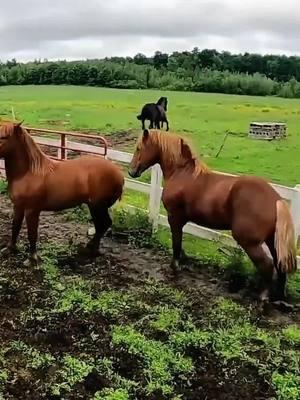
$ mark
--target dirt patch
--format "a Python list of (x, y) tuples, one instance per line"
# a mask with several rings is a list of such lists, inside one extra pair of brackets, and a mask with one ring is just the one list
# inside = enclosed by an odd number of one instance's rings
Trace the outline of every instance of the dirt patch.
[[(134, 131), (128, 130), (130, 131), (121, 131), (117, 132), (107, 135), (101, 135), (106, 139), (108, 147), (118, 150), (125, 151), (132, 149), (136, 143), (139, 133)], [(89, 138), (71, 137), (70, 135), (69, 140), (74, 142), (79, 143), (96, 146), (99, 145), (99, 141), (97, 139)], [(57, 157), (57, 148), (41, 145), (40, 146), (43, 152), (48, 155), (53, 157)], [(82, 155), (86, 155), (86, 153), (72, 150), (68, 150), (68, 158), (71, 159), (78, 157)], [(96, 132), (86, 131), (85, 130), (81, 133), (96, 135)]]
[(120, 149), (124, 149), (131, 148), (135, 145), (140, 132), (138, 132), (130, 130), (128, 131), (121, 131), (110, 134), (107, 138), (107, 139), (113, 148)]
[[(57, 296), (50, 290), (49, 283), (40, 269), (26, 268), (23, 263), (27, 252), (23, 249), (19, 255), (8, 258), (0, 254), (1, 269), (0, 278), (0, 349), (11, 345), (12, 341), (22, 341), (44, 353), (48, 353), (59, 361), (55, 367), (31, 369), (17, 350), (11, 350), (6, 353), (6, 363), (10, 368), (10, 377), (4, 392), (6, 399), (59, 399), (63, 397), (51, 395), (46, 386), (55, 379), (66, 355), (89, 358), (108, 358), (117, 372), (124, 378), (143, 382), (143, 368), (140, 358), (111, 345), (111, 329), (116, 321), (114, 315), (107, 317), (100, 312), (84, 313), (76, 308), (70, 311), (53, 312)], [(60, 254), (58, 260), (59, 272), (66, 282), (83, 280), (91, 286), (94, 293), (100, 294), (107, 290), (126, 291), (133, 288), (140, 290), (151, 279), (184, 291), (190, 300), (189, 309), (196, 319), (201, 319), (203, 311), (221, 295), (228, 298), (232, 296), (241, 303), (248, 304), (254, 300), (237, 294), (230, 295), (227, 290), (227, 284), (213, 274), (209, 268), (195, 263), (190, 265), (190, 271), (185, 271), (175, 278), (169, 268), (170, 257), (161, 251), (133, 247), (125, 238), (119, 239), (108, 236), (103, 240), (101, 257), (93, 259), (80, 255), (75, 249), (87, 242), (87, 226), (67, 221), (63, 213), (48, 213), (41, 216), (40, 231), (40, 243), (44, 245), (50, 242), (67, 246), (73, 249), (70, 253)], [(205, 349), (189, 354), (195, 364), (196, 372), (188, 382), (179, 377), (175, 384), (176, 390), (185, 400), (200, 399), (268, 399), (273, 396), (273, 391), (257, 373), (246, 366), (231, 366), (226, 370), (212, 354)], [(98, 391), (110, 385), (107, 375), (91, 370), (75, 388), (76, 399), (89, 399)], [(11, 205), (7, 198), (0, 197), (0, 249), (6, 245), (10, 233)], [(265, 326), (273, 327), (290, 322), (299, 322), (299, 313), (291, 314), (281, 319), (281, 314), (275, 313), (260, 317)], [(126, 325), (141, 318), (139, 307), (127, 311), (117, 322)], [(145, 393), (140, 393), (137, 398), (142, 399), (168, 399), (160, 394), (145, 397)], [(21, 243), (26, 243), (26, 232), (22, 231)], [(67, 394), (62, 398), (73, 399), (72, 395)]]
[[(109, 147), (119, 150), (125, 150), (134, 146), (140, 133), (140, 131), (129, 130), (127, 131), (119, 131), (111, 133), (106, 135), (101, 134), (107, 141)], [(80, 142), (87, 144), (95, 145), (95, 141), (94, 139), (86, 138), (80, 138)], [(95, 135), (96, 133), (92, 131), (88, 130), (83, 130), (80, 132), (87, 134)]]

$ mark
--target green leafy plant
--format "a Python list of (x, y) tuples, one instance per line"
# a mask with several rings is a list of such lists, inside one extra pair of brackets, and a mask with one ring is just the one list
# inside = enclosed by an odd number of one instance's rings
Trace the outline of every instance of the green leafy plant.
[(190, 375), (193, 371), (193, 365), (191, 359), (186, 357), (175, 351), (167, 345), (159, 341), (148, 339), (143, 335), (130, 326), (115, 326), (113, 330), (112, 339), (114, 345), (120, 346), (124, 346), (128, 351), (130, 353), (143, 358), (145, 363), (144, 371), (148, 382), (146, 388), (148, 393), (160, 392), (165, 395), (173, 393), (173, 380), (175, 375)]
[(53, 395), (60, 395), (66, 392), (70, 392), (76, 384), (81, 382), (91, 373), (94, 368), (94, 361), (88, 359), (85, 361), (74, 357), (70, 355), (68, 355), (63, 358), (63, 363), (61, 369), (57, 371), (55, 379), (55, 383), (52, 384), (51, 389)]
[(272, 373), (272, 382), (277, 394), (277, 400), (299, 400), (300, 396), (300, 380), (299, 375), (297, 376), (288, 372), (283, 374), (277, 372)]
[(283, 332), (282, 332), (284, 337), (289, 343), (293, 345), (300, 346), (300, 330), (299, 326), (295, 325), (291, 325), (283, 330)]
[(21, 341), (15, 341), (11, 343), (11, 349), (19, 352), (23, 354), (26, 360), (27, 365), (31, 368), (36, 369), (47, 368), (51, 366), (55, 361), (55, 359), (51, 354), (47, 353), (43, 353), (41, 352), (37, 349), (28, 345), (25, 343)]
[(129, 400), (130, 398), (128, 392), (124, 389), (105, 389), (100, 392), (97, 392), (94, 397), (93, 400)]

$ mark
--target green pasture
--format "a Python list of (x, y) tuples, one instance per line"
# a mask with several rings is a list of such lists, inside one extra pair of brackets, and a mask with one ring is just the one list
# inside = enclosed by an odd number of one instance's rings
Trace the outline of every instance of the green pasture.
[[(168, 113), (171, 129), (187, 137), (193, 145), (196, 151), (212, 168), (227, 172), (253, 174), (263, 176), (277, 183), (288, 185), (294, 185), (300, 182), (299, 170), (300, 164), (299, 154), (300, 142), (300, 135), (298, 127), (300, 119), (300, 100), (295, 100), (266, 97), (232, 96), (232, 95), (136, 90), (124, 90), (69, 86), (17, 86), (15, 87), (0, 87), (0, 117), (6, 119), (11, 117), (12, 106), (17, 118), (25, 120), (27, 125), (53, 128), (95, 131), (107, 134), (130, 130), (139, 133), (140, 124), (136, 117), (144, 103), (154, 101), (163, 94), (169, 97), (169, 109)], [(279, 142), (267, 142), (251, 140), (247, 136), (250, 121), (275, 121), (286, 122), (288, 127), (288, 138)], [(215, 156), (222, 143), (226, 131), (230, 131), (225, 147), (217, 159)], [(126, 144), (126, 149), (132, 149), (134, 144)]]

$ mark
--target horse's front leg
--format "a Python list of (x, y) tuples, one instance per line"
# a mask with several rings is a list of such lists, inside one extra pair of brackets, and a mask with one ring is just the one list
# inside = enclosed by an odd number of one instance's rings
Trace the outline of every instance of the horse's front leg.
[(145, 121), (146, 120), (142, 119), (142, 129), (144, 132), (145, 128)]
[(16, 251), (17, 247), (16, 246), (17, 242), (20, 232), (24, 218), (24, 209), (14, 206), (13, 220), (12, 225), (12, 233), (10, 242), (8, 246), (8, 248), (11, 252)]
[(29, 259), (27, 263), (26, 264), (34, 266), (38, 264), (39, 258), (37, 252), (36, 246), (38, 234), (38, 227), (39, 221), (40, 211), (34, 210), (26, 210), (25, 213), (26, 222), (27, 226), (27, 230), (29, 243), (29, 251), (30, 249)]
[(184, 224), (180, 218), (170, 215), (169, 214), (168, 219), (170, 225), (172, 236), (172, 240), (173, 256), (171, 264), (171, 268), (176, 272), (180, 270), (180, 264), (179, 266), (181, 256), (182, 254), (182, 244), (183, 228)]

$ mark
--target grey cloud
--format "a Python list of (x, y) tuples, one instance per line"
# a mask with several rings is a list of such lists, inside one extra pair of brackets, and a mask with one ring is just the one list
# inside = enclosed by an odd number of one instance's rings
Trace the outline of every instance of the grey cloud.
[(231, 0), (141, 0), (12, 0), (1, 5), (0, 24), (0, 59), (16, 56), (20, 59), (41, 58), (74, 58), (99, 57), (113, 55), (131, 55), (139, 51), (150, 54), (155, 48), (167, 51), (189, 49), (195, 46), (206, 47), (237, 51), (270, 51), (300, 53), (299, 39), (300, 35), (299, 13), (300, 7), (297, 0), (288, 0), (284, 2), (277, 0), (252, 0), (251, 2)]

